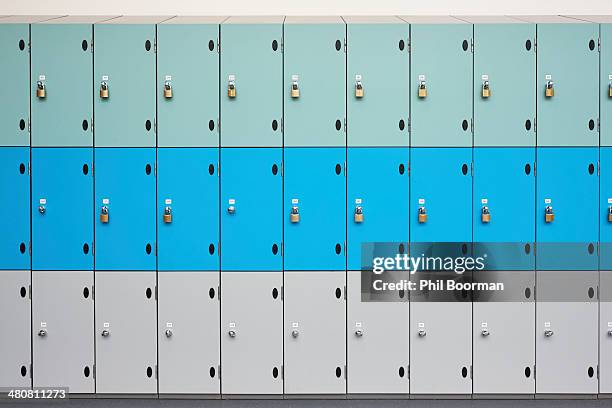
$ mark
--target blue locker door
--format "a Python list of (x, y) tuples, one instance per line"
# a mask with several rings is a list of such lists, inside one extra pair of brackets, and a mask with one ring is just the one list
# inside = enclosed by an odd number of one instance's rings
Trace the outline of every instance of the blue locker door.
[(201, 270), (218, 270), (219, 262), (217, 249), (219, 237), (219, 181), (217, 172), (218, 148), (164, 148), (158, 150), (158, 193), (157, 204), (158, 234), (158, 269), (178, 271)]
[(221, 268), (226, 271), (282, 271), (282, 256), (281, 252), (282, 236), (282, 177), (281, 173), (282, 149), (278, 148), (221, 148)]
[[(472, 241), (471, 201), (472, 197), (472, 179), (471, 174), (472, 148), (413, 148), (411, 152), (411, 188), (410, 242), (427, 242), (431, 243), (450, 242), (463, 243)], [(425, 222), (419, 222), (419, 211), (424, 211), (427, 216)]]
[[(362, 265), (362, 244), (375, 242), (396, 243), (403, 243), (407, 245), (408, 239), (409, 190), (408, 171), (409, 152), (408, 148), (349, 148), (347, 162), (348, 193), (347, 210), (348, 240), (347, 249), (349, 270), (360, 270)], [(362, 220), (358, 211), (363, 215)]]
[(609, 216), (612, 212), (612, 148), (602, 147), (600, 150), (600, 198), (599, 221), (601, 249), (601, 264), (601, 270), (612, 270), (612, 223)]
[[(284, 226), (285, 238), (285, 270), (305, 271), (310, 270), (344, 270), (346, 266), (344, 249), (346, 233), (346, 182), (344, 174), (344, 165), (346, 158), (346, 148), (290, 148), (285, 150)], [(291, 212), (297, 212), (300, 220), (295, 222), (297, 217)]]
[[(155, 148), (100, 148), (95, 150), (95, 239), (96, 249), (95, 266), (96, 270), (156, 270), (155, 253)], [(108, 212), (108, 222), (102, 222), (100, 214), (105, 206)]]
[(32, 148), (32, 155), (32, 270), (93, 270), (93, 258), (91, 248), (93, 240), (93, 179), (91, 171), (93, 152), (91, 148)]
[(28, 173), (28, 166), (30, 159), (30, 148), (15, 147), (0, 148), (0, 212), (8, 216), (0, 217), (0, 265), (0, 269), (7, 270), (21, 270), (30, 268), (30, 260), (28, 248), (30, 240), (30, 212), (29, 208), (30, 186), (30, 177)]

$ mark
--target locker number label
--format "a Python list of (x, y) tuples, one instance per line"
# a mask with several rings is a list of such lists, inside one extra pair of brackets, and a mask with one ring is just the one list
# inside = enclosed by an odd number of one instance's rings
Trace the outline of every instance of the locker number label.
[(47, 327), (47, 323), (45, 322), (41, 322), (40, 327), (45, 328)]
[(488, 327), (488, 323), (486, 322), (482, 322), (481, 325), (482, 328), (486, 328)]
[(356, 198), (355, 200), (355, 204), (362, 204), (362, 199), (360, 198)]
[(292, 322), (292, 328), (299, 328), (299, 323), (297, 322)]
[(165, 203), (166, 205), (170, 205), (172, 204), (172, 200), (170, 199), (165, 199)]
[(234, 81), (235, 80), (235, 76), (234, 74), (230, 74), (228, 77), (229, 82), (230, 81)]
[(228, 202), (228, 204), (233, 205), (235, 205), (236, 201), (235, 199), (229, 199)]
[(170, 81), (172, 80), (172, 76), (170, 75), (166, 75), (165, 77), (165, 81)]
[(356, 322), (355, 325), (356, 328), (361, 328), (362, 326), (362, 322)]
[(44, 205), (48, 204), (47, 203), (47, 200), (45, 198), (41, 198), (39, 201), (39, 204)]
[(167, 328), (171, 328), (173, 327), (173, 323), (171, 322), (167, 322), (166, 325)]
[(489, 76), (487, 74), (483, 74), (481, 77), (481, 78), (483, 81), (487, 81), (489, 80)]
[(39, 80), (42, 81), (46, 80), (46, 76), (44, 75), (39, 75)]
[(102, 202), (104, 205), (108, 205), (110, 201), (108, 198), (104, 198), (103, 200), (102, 198)]
[(298, 81), (299, 79), (299, 75), (294, 74), (291, 76), (291, 80), (294, 81)]
[(103, 75), (102, 77), (102, 81), (107, 81), (109, 80), (109, 76), (107, 75)]
[(418, 204), (420, 205), (424, 205), (425, 203), (425, 199), (421, 198), (418, 199)]
[(612, 80), (612, 74), (609, 75), (609, 80)]
[(361, 81), (362, 79), (362, 75), (358, 74), (355, 75), (355, 80), (357, 81)]
[(230, 322), (229, 325), (230, 328), (234, 328), (236, 327), (236, 323), (234, 322)]
[(549, 322), (545, 322), (544, 325), (545, 328), (549, 328), (551, 327), (551, 323)]
[(291, 201), (292, 204), (294, 205), (299, 204), (299, 200), (297, 198), (293, 198)]
[(548, 74), (546, 76), (545, 74), (545, 78), (546, 80), (550, 80), (552, 79), (552, 75)]
[(425, 326), (426, 325), (422, 322), (419, 322), (418, 325), (419, 328), (424, 328)]
[(424, 81), (426, 79), (425, 75), (419, 75), (418, 77), (419, 81)]
[(482, 198), (481, 200), (481, 204), (488, 204), (488, 199), (486, 198)]
[(551, 204), (552, 202), (553, 201), (549, 198), (545, 198), (544, 203), (547, 204)]
[(608, 198), (607, 202), (609, 203), (607, 204), (612, 204), (612, 198)]

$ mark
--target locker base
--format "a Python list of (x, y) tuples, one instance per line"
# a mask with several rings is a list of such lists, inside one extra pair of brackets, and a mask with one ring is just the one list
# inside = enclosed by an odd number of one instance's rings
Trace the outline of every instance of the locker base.
[(412, 394), (410, 399), (421, 399), (436, 400), (443, 399), (456, 400), (471, 399), (473, 395), (469, 394)]
[(492, 393), (490, 394), (473, 394), (473, 399), (496, 399), (494, 400), (503, 399), (535, 399), (535, 394), (502, 394), (504, 393), (498, 394)]
[(534, 399), (561, 399), (576, 400), (597, 399), (599, 395), (595, 394), (536, 394)]
[(192, 399), (197, 400), (201, 399), (206, 400), (214, 400), (221, 399), (221, 394), (159, 394), (159, 399), (185, 399), (187, 400)]
[(158, 399), (158, 394), (120, 394), (109, 393), (107, 394), (96, 394), (95, 397), (97, 399)]
[(238, 399), (251, 400), (249, 399), (256, 400), (276, 400), (283, 399), (283, 394), (259, 394), (255, 395), (251, 394), (222, 394), (221, 399)]
[(318, 399), (334, 400), (347, 399), (347, 394), (285, 394), (284, 399), (313, 399), (320, 400)]
[(347, 399), (352, 399), (357, 400), (361, 399), (368, 400), (377, 399), (375, 400), (382, 399), (399, 400), (406, 399), (410, 399), (410, 394), (397, 394), (393, 393), (387, 394), (365, 393), (359, 394), (352, 393), (354, 394), (347, 394)]

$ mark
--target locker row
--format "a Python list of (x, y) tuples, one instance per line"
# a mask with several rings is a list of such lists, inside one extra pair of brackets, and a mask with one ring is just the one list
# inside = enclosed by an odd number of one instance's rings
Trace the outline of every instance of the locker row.
[[(277, 395), (427, 395), (512, 394), (523, 395), (612, 394), (612, 273), (601, 272), (602, 287), (608, 292), (607, 302), (587, 297), (587, 287), (596, 288), (599, 272), (568, 275), (576, 292), (583, 292), (577, 302), (534, 302), (534, 291), (513, 302), (405, 302), (403, 291), (394, 292), (395, 302), (361, 302), (361, 272), (326, 271), (278, 273), (272, 272), (159, 272), (97, 272), (35, 271), (31, 273), (23, 271), (0, 271), (0, 322), (6, 334), (0, 338), (0, 387), (68, 387), (71, 393), (126, 394)], [(544, 273), (538, 273), (538, 294), (554, 288)], [(523, 276), (526, 288), (534, 288), (535, 275), (532, 271)]]
[(167, 17), (45, 17), (0, 17), (0, 52), (5, 56), (0, 75), (9, 79), (0, 91), (0, 100), (6, 108), (0, 114), (0, 146), (72, 147), (283, 147), (340, 146), (358, 147), (585, 146), (612, 146), (612, 127), (608, 124), (612, 94), (611, 19), (606, 17), (576, 18), (554, 16), (532, 17), (234, 17), (225, 18)]
[[(612, 215), (612, 148), (285, 148), (34, 148), (0, 147), (0, 207), (5, 215), (0, 221), (0, 269), (67, 270), (214, 270), (239, 271), (326, 270), (358, 270), (372, 265), (361, 260), (362, 245), (369, 243), (444, 243), (537, 244), (541, 251), (527, 251), (520, 256), (529, 269), (556, 269), (597, 270), (601, 254), (601, 269), (612, 269)], [(512, 269), (516, 259), (498, 263), (497, 269)], [(571, 246), (573, 264), (567, 263)], [(551, 256), (544, 256), (548, 244)]]

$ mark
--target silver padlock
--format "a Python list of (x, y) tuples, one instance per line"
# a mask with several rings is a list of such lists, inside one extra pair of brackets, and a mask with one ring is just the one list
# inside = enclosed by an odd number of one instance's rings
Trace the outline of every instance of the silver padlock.
[(233, 338), (236, 337), (236, 331), (234, 330), (230, 330), (228, 333), (229, 336)]
[(236, 210), (234, 205), (230, 205), (227, 210), (229, 214), (234, 214)]
[(608, 333), (608, 336), (612, 336), (612, 329), (609, 329), (607, 333)]
[(299, 331), (294, 329), (291, 334), (293, 338), (297, 338), (299, 335)]
[(38, 209), (39, 213), (44, 215), (46, 212), (46, 207), (43, 205), (39, 205)]
[(165, 332), (166, 337), (168, 338), (172, 337), (173, 333), (172, 330), (168, 329)]
[(45, 329), (40, 329), (38, 333), (38, 336), (43, 337), (45, 337), (47, 334), (47, 330)]
[(421, 337), (425, 337), (426, 336), (426, 332), (425, 329), (419, 329), (418, 331), (418, 335)]
[(104, 337), (108, 337), (110, 335), (110, 331), (105, 329), (106, 330), (103, 330), (101, 334), (103, 338)]
[(363, 335), (364, 334), (362, 329), (357, 329), (355, 332), (355, 336), (358, 337), (362, 337)]
[(485, 337), (490, 335), (490, 331), (486, 328), (483, 328), (481, 331), (482, 336), (484, 336)]
[(554, 332), (550, 329), (546, 329), (544, 332), (544, 334), (546, 337), (550, 337), (553, 336)]

